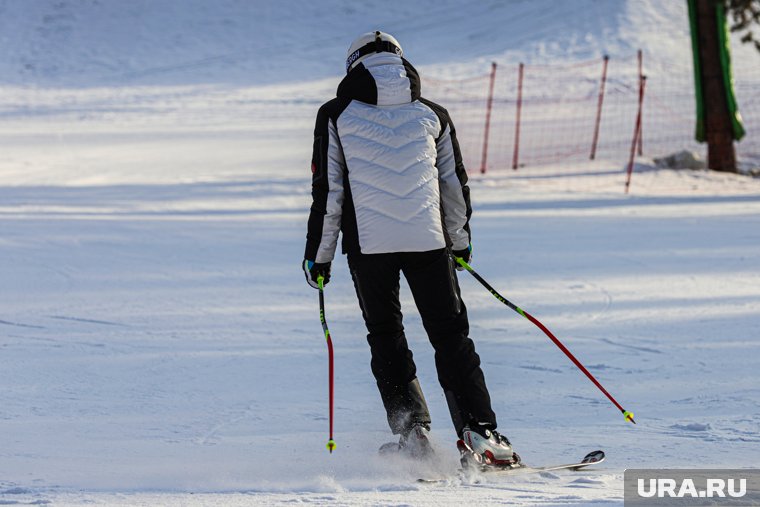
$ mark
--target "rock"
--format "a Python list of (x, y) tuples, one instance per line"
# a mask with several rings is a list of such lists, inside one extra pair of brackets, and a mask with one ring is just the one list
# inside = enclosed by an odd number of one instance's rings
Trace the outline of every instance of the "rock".
[(687, 150), (682, 150), (682, 151), (660, 158), (655, 158), (654, 161), (658, 168), (685, 169), (704, 169), (707, 167), (705, 161), (695, 152)]

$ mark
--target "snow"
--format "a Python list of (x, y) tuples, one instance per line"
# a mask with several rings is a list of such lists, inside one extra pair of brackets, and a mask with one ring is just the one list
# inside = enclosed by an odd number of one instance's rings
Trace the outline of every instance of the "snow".
[[(332, 95), (350, 38), (381, 20), (425, 73), (438, 76), (481, 74), (493, 57), (554, 62), (646, 46), (680, 59), (689, 49), (682, 2), (583, 2), (585, 13), (547, 8), (547, 2), (476, 2), (463, 18), (459, 2), (384, 3), (364, 10), (340, 0), (289, 7), (287, 3), (215, 2), (94, 2), (1, 0), (0, 165), (0, 503), (72, 505), (233, 505), (304, 503), (323, 505), (442, 505), (507, 503), (514, 505), (620, 505), (625, 468), (752, 467), (760, 450), (759, 323), (760, 293), (760, 179), (703, 171), (657, 169), (648, 158), (638, 159), (629, 195), (623, 193), (625, 161), (615, 159), (472, 174), (474, 268), (504, 295), (546, 324), (638, 420), (631, 426), (538, 329), (501, 304), (464, 272), (460, 277), (471, 326), (501, 426), (525, 461), (537, 465), (572, 461), (599, 447), (608, 455), (598, 469), (466, 482), (454, 478), (457, 456), (445, 401), (437, 383), (432, 354), (407, 288), (402, 283), (407, 332), (434, 420), (432, 436), (441, 459), (429, 466), (378, 458), (373, 450), (391, 438), (370, 370), (365, 334), (344, 257), (336, 259), (325, 297), (336, 362), (336, 452), (327, 454), (327, 353), (319, 322), (316, 292), (305, 284), (300, 268), (310, 196), (311, 131), (317, 106)], [(414, 478), (452, 476), (446, 485), (416, 484)], [(458, 44), (443, 45), (453, 32)]]

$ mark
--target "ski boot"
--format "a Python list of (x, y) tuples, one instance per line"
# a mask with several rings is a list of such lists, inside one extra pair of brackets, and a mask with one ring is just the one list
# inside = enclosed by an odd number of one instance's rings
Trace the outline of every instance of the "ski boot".
[(496, 431), (480, 424), (472, 424), (465, 427), (462, 432), (462, 439), (458, 440), (457, 445), (461, 456), (460, 461), (464, 469), (478, 469), (482, 470), (495, 469), (508, 469), (521, 467), (520, 458), (514, 451), (508, 439)]
[(429, 433), (429, 425), (421, 423), (415, 423), (408, 432), (402, 433), (398, 443), (392, 442), (384, 444), (380, 447), (379, 452), (382, 455), (400, 454), (415, 459), (428, 459), (432, 457), (434, 453), (428, 437)]

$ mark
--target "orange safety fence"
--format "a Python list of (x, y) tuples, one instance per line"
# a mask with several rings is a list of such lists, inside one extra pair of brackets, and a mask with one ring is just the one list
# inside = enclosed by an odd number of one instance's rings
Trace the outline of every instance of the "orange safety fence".
[[(687, 149), (703, 154), (706, 148), (695, 140), (695, 101), (691, 61), (680, 62), (668, 61), (639, 53), (625, 57), (612, 57), (564, 64), (544, 65), (511, 63), (507, 65), (497, 62), (490, 72), (457, 80), (445, 80), (422, 75), (424, 96), (448, 108), (455, 126), (468, 172), (528, 168), (532, 166), (568, 161), (577, 162), (594, 158), (619, 162), (622, 168), (628, 164), (632, 143), (636, 144), (637, 155), (656, 157)], [(734, 63), (735, 91), (747, 134), (735, 147), (740, 163), (744, 160), (760, 166), (760, 66), (744, 66)], [(639, 137), (634, 141), (639, 105), (641, 76), (646, 76), (646, 92), (643, 98)]]

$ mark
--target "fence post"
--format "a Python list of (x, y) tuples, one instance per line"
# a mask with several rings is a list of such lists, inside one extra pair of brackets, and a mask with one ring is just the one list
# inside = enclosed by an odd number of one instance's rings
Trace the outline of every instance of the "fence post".
[(627, 170), (627, 177), (625, 185), (625, 193), (627, 194), (629, 190), (637, 144), (640, 140), (641, 130), (642, 110), (646, 80), (646, 76), (640, 76), (639, 99), (639, 103), (633, 139), (631, 147), (629, 164)]
[(601, 117), (605, 88), (609, 56), (604, 54), (603, 61), (603, 66), (598, 99), (597, 112), (594, 132), (590, 157), (591, 161), (595, 159), (596, 150), (598, 141)]
[[(637, 53), (638, 61), (638, 71), (640, 87), (643, 86), (642, 82), (644, 78), (643, 69), (643, 52), (640, 48)], [(642, 114), (642, 121), (640, 126), (638, 146), (638, 155), (643, 157), (643, 111)]]
[(520, 129), (520, 123), (522, 103), (522, 90), (524, 70), (524, 65), (521, 61), (519, 65), (518, 86), (518, 92), (516, 112), (515, 140), (514, 145), (513, 162), (512, 166), (513, 170), (517, 170), (519, 161), (519, 151)]
[(496, 71), (497, 66), (496, 62), (492, 62), (490, 78), (489, 91), (487, 102), (483, 146), (480, 173), (485, 174), (487, 167), (487, 158), (490, 126), (490, 122), (493, 100), (494, 87)]

